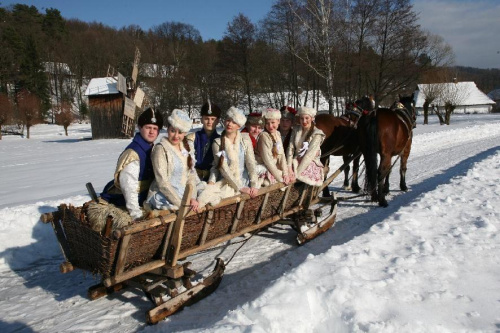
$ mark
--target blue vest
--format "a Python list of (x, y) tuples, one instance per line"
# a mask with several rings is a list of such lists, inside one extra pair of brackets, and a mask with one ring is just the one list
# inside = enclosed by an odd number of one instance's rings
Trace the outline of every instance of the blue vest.
[[(131, 143), (127, 146), (125, 150), (130, 149), (134, 150), (138, 155), (140, 164), (139, 181), (148, 180), (154, 180), (154, 173), (151, 158), (152, 145), (143, 139), (140, 133), (136, 133)], [(117, 190), (114, 185), (114, 179), (105, 186), (101, 194), (101, 198), (117, 206), (125, 206), (126, 204), (125, 199), (121, 191), (115, 191)], [(142, 204), (146, 198), (148, 193), (148, 189), (140, 192), (138, 197), (140, 207)]]
[(205, 132), (202, 128), (201, 130), (195, 132), (195, 138), (194, 143), (196, 163), (195, 166), (197, 169), (206, 170), (210, 170), (214, 159), (212, 145), (215, 139), (220, 137), (216, 130), (213, 131), (211, 136), (209, 138)]

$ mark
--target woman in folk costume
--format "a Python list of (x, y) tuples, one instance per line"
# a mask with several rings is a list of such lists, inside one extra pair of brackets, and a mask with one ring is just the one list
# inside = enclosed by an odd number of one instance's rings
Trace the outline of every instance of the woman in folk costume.
[(323, 131), (315, 127), (313, 121), (317, 112), (315, 108), (302, 107), (297, 110), (300, 118), (300, 127), (296, 129), (292, 135), (290, 144), (287, 153), (287, 160), (288, 166), (293, 168), (294, 174), (292, 177), (309, 185), (318, 186), (322, 184), (324, 179), (324, 167), (320, 160), (321, 151), (320, 147), (325, 137)]
[(253, 112), (248, 115), (245, 125), (245, 128), (241, 130), (241, 133), (249, 133), (249, 136), (252, 142), (252, 145), (255, 152), (258, 138), (263, 129), (264, 125), (264, 120), (261, 112)]
[(288, 148), (295, 123), (296, 114), (296, 110), (293, 108), (288, 106), (284, 106), (280, 109), (282, 118), (279, 126), (279, 130), (282, 140), (285, 153), (288, 149)]
[(268, 108), (262, 112), (265, 123), (265, 129), (260, 135), (257, 143), (256, 158), (258, 165), (263, 165), (265, 168), (264, 172), (259, 174), (259, 179), (262, 180), (262, 185), (265, 186), (279, 182), (290, 183), (291, 180), (288, 173), (288, 168), (282, 140), (278, 128), (280, 124), (281, 112), (276, 109)]
[[(168, 123), (167, 136), (162, 139), (153, 149), (151, 156), (155, 175), (155, 179), (151, 185), (146, 202), (152, 209), (162, 209), (179, 210), (186, 185), (190, 183), (196, 188), (199, 182), (199, 179), (194, 168), (195, 162), (194, 153), (190, 148), (185, 137), (186, 133), (191, 129), (192, 121), (184, 110), (174, 109), (168, 119)], [(190, 208), (197, 211), (199, 205), (196, 199), (196, 191), (194, 191), (193, 196), (190, 200)]]
[(245, 193), (253, 197), (258, 194), (258, 181), (255, 169), (256, 165), (252, 142), (248, 133), (240, 133), (240, 128), (244, 126), (246, 122), (246, 118), (243, 112), (232, 106), (227, 112), (224, 124), (225, 129), (221, 134), (220, 138), (216, 138), (212, 146), (214, 157), (214, 162), (206, 189), (200, 195), (199, 200), (201, 204), (209, 203), (215, 206), (222, 199), (241, 193)]

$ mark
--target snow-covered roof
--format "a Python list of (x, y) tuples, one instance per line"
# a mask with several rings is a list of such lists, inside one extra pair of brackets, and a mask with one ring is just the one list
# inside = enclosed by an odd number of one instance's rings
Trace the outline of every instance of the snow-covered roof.
[(487, 96), (493, 100), (500, 100), (500, 89), (496, 89), (492, 91), (487, 94)]
[[(479, 90), (474, 82), (470, 81), (469, 82), (447, 83), (425, 84), (418, 84), (418, 89), (416, 93), (416, 108), (423, 107), (425, 99), (425, 91), (431, 91), (433, 86), (439, 86), (438, 90), (439, 89), (445, 90), (449, 89), (455, 85), (458, 96), (463, 96), (463, 100), (461, 101), (460, 105), (464, 106), (481, 105), (486, 105), (495, 104), (495, 102), (485, 94)], [(439, 97), (432, 103), (441, 106), (445, 104)]]
[(119, 93), (117, 86), (117, 79), (113, 77), (106, 77), (102, 78), (93, 78), (89, 83), (85, 92), (85, 96), (98, 95), (104, 95), (115, 94)]

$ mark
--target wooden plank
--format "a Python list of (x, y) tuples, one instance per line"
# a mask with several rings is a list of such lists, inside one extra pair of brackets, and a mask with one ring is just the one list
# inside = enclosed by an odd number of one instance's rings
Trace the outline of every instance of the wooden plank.
[(260, 223), (262, 214), (267, 205), (268, 200), (269, 198), (270, 192), (266, 193), (262, 203), (259, 210), (258, 215), (256, 219), (255, 224), (259, 224)]
[(124, 266), (128, 250), (129, 240), (130, 242), (131, 235), (127, 235), (125, 236), (124, 236), (121, 242), (118, 258), (115, 271), (117, 275), (121, 274), (124, 270)]
[(232, 224), (230, 232), (232, 235), (235, 231), (236, 232), (239, 221), (241, 219), (241, 215), (243, 211), (244, 207), (246, 201), (241, 201), (240, 203), (239, 201), (237, 208), (236, 213), (233, 218)]
[[(167, 251), (168, 249), (169, 240), (171, 239), (171, 235), (173, 230), (174, 223), (170, 223), (167, 229), (166, 236), (165, 234), (164, 242), (162, 250), (162, 260), (165, 260)], [(162, 219), (161, 215), (160, 218), (161, 219)]]
[(127, 235), (143, 231), (160, 225), (174, 222), (176, 218), (176, 214), (169, 214), (168, 218), (160, 217), (146, 220), (118, 229), (113, 232), (113, 236), (115, 239), (119, 239)]
[(113, 276), (104, 280), (103, 279), (103, 283), (106, 287), (110, 287), (121, 282), (128, 280), (139, 275), (150, 271), (160, 267), (164, 266), (165, 264), (164, 260), (155, 260), (143, 265), (134, 268), (130, 270), (128, 270), (124, 273)]
[(185, 218), (189, 212), (190, 208), (189, 204), (194, 188), (192, 184), (187, 184), (183, 196), (177, 215), (177, 218), (174, 225), (174, 228), (168, 251), (167, 258), (167, 262), (168, 266), (172, 267), (177, 265), (177, 261), (179, 257), (183, 233)]
[(195, 254), (200, 251), (207, 249), (218, 244), (239, 236), (262, 228), (283, 218), (284, 217), (300, 211), (303, 208), (297, 206), (283, 213), (283, 216), (278, 216), (278, 215), (270, 217), (264, 220), (259, 224), (253, 224), (239, 231), (232, 234), (228, 234), (209, 241), (202, 245), (185, 250), (178, 255), (183, 258), (184, 258), (190, 255)]
[(283, 213), (285, 209), (286, 205), (289, 195), (290, 192), (293, 185), (289, 185), (291, 186), (288, 186), (285, 192), (284, 196), (280, 205), (279, 212), (279, 216), (282, 217), (283, 217)]
[(210, 226), (213, 222), (214, 214), (214, 210), (210, 210), (207, 214), (203, 227), (199, 244), (202, 245), (204, 244), (208, 235), (209, 230)]

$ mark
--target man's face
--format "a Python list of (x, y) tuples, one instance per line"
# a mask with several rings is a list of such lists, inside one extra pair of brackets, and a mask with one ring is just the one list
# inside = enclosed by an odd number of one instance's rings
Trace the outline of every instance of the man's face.
[(207, 131), (211, 131), (215, 130), (216, 126), (217, 126), (218, 118), (214, 116), (202, 116), (201, 122), (202, 120), (203, 128)]
[(292, 126), (293, 122), (292, 120), (287, 118), (282, 118), (280, 124), (280, 129), (286, 132), (290, 130)]
[(159, 129), (157, 125), (149, 124), (143, 125), (145, 126), (140, 127), (140, 133), (143, 139), (147, 142), (151, 144), (155, 141), (159, 134)]

